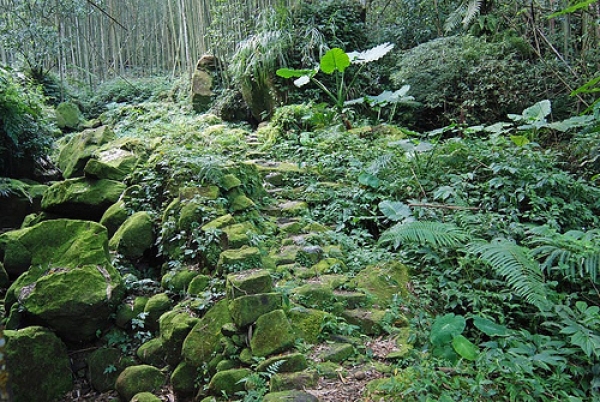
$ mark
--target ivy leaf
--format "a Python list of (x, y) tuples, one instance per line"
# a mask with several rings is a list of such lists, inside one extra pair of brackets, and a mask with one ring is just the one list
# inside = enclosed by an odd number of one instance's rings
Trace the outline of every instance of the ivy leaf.
[(370, 49), (362, 52), (352, 52), (348, 53), (349, 58), (353, 64), (361, 64), (378, 60), (384, 56), (394, 48), (394, 44), (387, 42)]
[(323, 72), (327, 74), (331, 74), (336, 70), (343, 73), (346, 68), (350, 65), (350, 60), (348, 56), (342, 49), (338, 48), (333, 48), (326, 52), (323, 56), (320, 61), (320, 68)]
[(378, 205), (380, 210), (386, 218), (390, 220), (395, 222), (402, 221), (408, 218), (412, 217), (412, 212), (409, 206), (401, 202), (382, 201)]
[(450, 313), (443, 316), (437, 316), (431, 328), (430, 341), (435, 346), (441, 346), (450, 343), (453, 338), (461, 334), (465, 328), (466, 324), (464, 317)]
[(504, 326), (496, 323), (489, 319), (483, 317), (475, 316), (473, 319), (473, 323), (475, 327), (488, 336), (492, 337), (495, 336), (500, 336), (502, 337), (510, 335), (509, 330)]
[(465, 337), (462, 335), (458, 335), (453, 338), (452, 342), (452, 346), (458, 355), (467, 360), (472, 361), (476, 360), (479, 354), (479, 348), (475, 345)]

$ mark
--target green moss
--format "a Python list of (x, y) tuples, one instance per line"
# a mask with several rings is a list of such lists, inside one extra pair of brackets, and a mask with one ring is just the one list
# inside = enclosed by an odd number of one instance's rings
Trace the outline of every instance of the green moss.
[(56, 114), (56, 123), (58, 127), (62, 129), (66, 128), (71, 129), (76, 129), (82, 119), (81, 113), (77, 105), (71, 102), (62, 102), (57, 106), (55, 110)]
[(221, 300), (214, 305), (199, 321), (188, 335), (185, 340), (182, 347), (182, 355), (185, 360), (196, 367), (199, 367), (210, 360), (211, 356), (219, 347), (222, 336), (221, 329), (225, 324), (232, 322), (229, 312), (227, 300)]
[(177, 270), (172, 270), (168, 272), (163, 276), (161, 281), (161, 285), (163, 289), (167, 289), (175, 294), (179, 294), (185, 291), (194, 278), (199, 275), (198, 271), (191, 270), (185, 269), (181, 269)]
[(308, 204), (303, 201), (291, 201), (278, 205), (281, 212), (281, 216), (290, 217), (305, 215), (308, 211)]
[(347, 377), (348, 373), (342, 366), (337, 363), (330, 361), (327, 361), (316, 364), (316, 369), (319, 375), (325, 378), (332, 379), (336, 379), (340, 377)]
[(32, 265), (36, 265), (68, 267), (75, 267), (87, 264), (95, 264), (105, 266), (110, 265), (110, 257), (108, 253), (106, 228), (94, 222), (63, 219), (40, 222), (32, 227), (5, 233), (0, 236), (0, 256), (3, 256), (3, 262), (8, 273), (13, 276), (19, 276)]
[(217, 372), (210, 381), (208, 386), (208, 390), (211, 395), (223, 395), (224, 392), (227, 395), (233, 395), (237, 392), (244, 391), (245, 385), (241, 380), (249, 376), (252, 372), (251, 370), (243, 368), (241, 369), (233, 369)]
[(176, 395), (180, 396), (184, 398), (192, 396), (195, 392), (196, 388), (195, 384), (198, 373), (196, 367), (184, 361), (177, 365), (170, 378), (170, 382)]
[(314, 344), (318, 343), (322, 325), (327, 313), (323, 311), (309, 309), (299, 306), (291, 309), (288, 313), (288, 318), (290, 319), (292, 327), (297, 338), (301, 338), (306, 342), (310, 344)]
[(325, 258), (317, 263), (312, 267), (317, 273), (321, 275), (328, 274), (336, 274), (346, 272), (348, 270), (344, 262), (336, 258)]
[(93, 388), (100, 392), (105, 392), (114, 389), (116, 380), (121, 372), (129, 365), (129, 361), (123, 358), (120, 351), (115, 348), (100, 348), (91, 353), (87, 358), (88, 372), (90, 381)]
[(262, 357), (277, 353), (280, 353), (290, 349), (294, 345), (295, 337), (291, 326), (283, 310), (276, 310), (261, 316), (257, 319), (255, 329), (250, 344), (253, 355)]
[(226, 293), (229, 300), (242, 296), (253, 294), (270, 293), (272, 290), (272, 279), (270, 274), (267, 270), (250, 270), (228, 275), (226, 283)]
[(248, 197), (244, 194), (238, 194), (230, 200), (230, 209), (234, 212), (246, 211), (256, 206), (254, 202)]
[(250, 241), (250, 236), (258, 234), (258, 230), (257, 229), (252, 222), (247, 221), (227, 226), (222, 228), (223, 232), (226, 234), (228, 246), (232, 248), (237, 248), (241, 247), (245, 245), (249, 245)]
[(115, 233), (109, 242), (109, 247), (121, 254), (125, 257), (133, 259), (142, 257), (144, 253), (154, 245), (155, 236), (154, 235), (153, 220), (150, 214), (144, 211), (141, 211), (134, 214), (123, 223)]
[[(350, 324), (357, 325), (364, 334), (369, 335), (380, 335), (385, 332), (386, 322), (386, 311), (371, 308), (369, 309), (360, 309), (346, 310), (342, 312), (342, 317)], [(408, 324), (404, 320), (403, 325)]]
[(271, 392), (279, 392), (289, 390), (296, 390), (313, 389), (317, 387), (319, 377), (315, 371), (304, 371), (303, 372), (281, 373), (277, 373), (270, 377), (270, 388)]
[(123, 329), (128, 329), (131, 324), (131, 320), (139, 316), (139, 314), (143, 313), (147, 302), (149, 298), (144, 296), (137, 296), (133, 301), (133, 302), (121, 304), (117, 310), (115, 320), (115, 324), (119, 327)]
[(229, 304), (229, 309), (231, 317), (234, 323), (238, 328), (242, 328), (255, 322), (262, 315), (281, 308), (283, 301), (281, 293), (267, 293), (265, 294), (256, 294), (244, 296), (241, 296), (232, 300)]
[(86, 164), (93, 154), (100, 146), (109, 142), (115, 138), (114, 133), (105, 126), (99, 128), (86, 130), (80, 133), (73, 135), (61, 149), (58, 158), (58, 165), (62, 172), (64, 177), (69, 178), (83, 175), (83, 171)]
[(357, 274), (352, 283), (355, 288), (363, 290), (373, 296), (373, 302), (383, 308), (389, 306), (392, 302), (395, 294), (400, 294), (406, 297), (407, 291), (406, 285), (409, 279), (408, 269), (405, 265), (398, 262), (389, 262), (384, 264), (371, 266), (367, 267)]
[(307, 284), (293, 290), (294, 298), (298, 303), (310, 308), (326, 309), (331, 308), (335, 300), (333, 290), (329, 286), (322, 284)]
[(105, 211), (100, 220), (99, 223), (107, 228), (109, 238), (111, 238), (121, 225), (127, 220), (128, 216), (128, 212), (125, 206), (125, 202), (121, 200), (110, 206), (106, 211)]
[(130, 402), (159, 402), (163, 401), (160, 398), (149, 392), (142, 392), (133, 396)]
[(210, 277), (206, 275), (196, 275), (190, 282), (187, 289), (187, 293), (190, 295), (200, 295), (205, 292), (208, 288), (210, 284)]
[(42, 327), (33, 326), (16, 331), (4, 330), (4, 336), (7, 341), (5, 349), (6, 355), (5, 359), (10, 378), (10, 384), (12, 389), (14, 402), (51, 402), (61, 397), (72, 388), (72, 378), (69, 358), (66, 347), (58, 337), (49, 330)]
[(230, 191), (231, 189), (236, 188), (242, 185), (242, 181), (234, 175), (232, 174), (225, 174), (221, 179), (219, 183), (219, 187), (226, 191)]
[(261, 265), (261, 257), (260, 250), (255, 247), (251, 247), (243, 246), (243, 248), (226, 250), (221, 253), (217, 265), (217, 271), (221, 273), (241, 271), (250, 269), (259, 268)]
[(32, 283), (25, 285), (19, 292), (19, 301), (21, 306), (27, 314), (44, 323), (56, 331), (64, 339), (72, 341), (79, 341), (93, 339), (97, 330), (102, 330), (108, 325), (108, 319), (124, 295), (124, 286), (117, 271), (112, 266), (85, 265), (78, 268), (60, 268), (46, 272)]
[(331, 344), (328, 344), (319, 356), (322, 361), (329, 361), (339, 363), (344, 361), (350, 358), (355, 354), (355, 350), (352, 344), (344, 343), (335, 343)]
[(141, 392), (152, 392), (163, 386), (165, 382), (165, 375), (157, 368), (146, 365), (128, 366), (119, 376), (116, 382), (116, 389), (123, 400), (130, 401), (132, 397)]
[(234, 217), (230, 214), (226, 214), (215, 219), (202, 226), (201, 230), (205, 231), (213, 229), (221, 229), (226, 226), (233, 224), (235, 221)]
[(148, 341), (143, 344), (137, 349), (136, 354), (139, 360), (145, 364), (161, 368), (166, 365), (165, 358), (165, 351), (164, 346), (160, 338), (155, 338)]
[(106, 179), (122, 181), (130, 174), (132, 173), (138, 162), (139, 158), (132, 152), (118, 148), (113, 148), (95, 152), (94, 157), (88, 161), (84, 168), (85, 176), (100, 179)]
[(161, 316), (159, 320), (160, 332), (160, 338), (162, 342), (167, 362), (172, 366), (177, 365), (181, 359), (181, 350), (183, 342), (187, 336), (199, 319), (191, 316), (188, 312), (170, 311)]
[(70, 179), (56, 183), (49, 187), (42, 199), (41, 206), (44, 211), (61, 215), (66, 217), (80, 219), (87, 219), (96, 221), (100, 220), (106, 209), (116, 202), (127, 187), (123, 183), (112, 180), (90, 180), (82, 178), (77, 179)]
[(291, 353), (282, 355), (274, 356), (263, 361), (258, 364), (255, 371), (262, 372), (266, 372), (272, 367), (277, 367), (277, 373), (290, 372), (298, 372), (306, 369), (308, 365), (306, 358), (303, 353)]
[(161, 315), (165, 313), (171, 309), (172, 305), (171, 301), (166, 293), (162, 293), (154, 295), (150, 298), (146, 304), (144, 311), (147, 315), (145, 321), (145, 328), (152, 331), (158, 329), (158, 321)]
[(273, 392), (269, 393), (264, 396), (263, 402), (280, 402), (291, 401), (314, 402), (319, 402), (319, 399), (313, 395), (307, 392), (298, 390), (285, 390), (287, 391)]

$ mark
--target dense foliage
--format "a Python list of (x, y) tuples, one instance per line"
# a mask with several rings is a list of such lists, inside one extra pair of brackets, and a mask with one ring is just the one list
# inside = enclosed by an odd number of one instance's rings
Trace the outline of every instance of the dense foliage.
[(31, 177), (33, 173), (35, 160), (46, 153), (52, 141), (55, 130), (45, 109), (44, 99), (39, 89), (28, 83), (24, 76), (18, 78), (12, 71), (0, 68), (0, 176), (17, 177)]

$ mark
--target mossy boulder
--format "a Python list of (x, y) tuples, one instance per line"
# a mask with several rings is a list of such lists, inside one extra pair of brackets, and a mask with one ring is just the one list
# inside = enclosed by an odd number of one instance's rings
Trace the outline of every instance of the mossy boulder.
[(210, 277), (206, 275), (196, 275), (189, 283), (187, 290), (188, 295), (200, 295), (209, 289), (210, 281)]
[(109, 319), (124, 296), (125, 289), (119, 273), (111, 265), (91, 265), (87, 264), (74, 268), (57, 265), (46, 268), (39, 266), (33, 267), (7, 290), (11, 297), (7, 299), (7, 311), (11, 308), (13, 302), (18, 303), (24, 321), (20, 325), (25, 325), (33, 323), (41, 323), (55, 331), (64, 340), (76, 342), (94, 339), (98, 330), (104, 330), (109, 324)]
[(131, 398), (130, 402), (162, 402), (162, 399), (155, 395), (150, 392), (142, 392), (135, 395)]
[(207, 71), (195, 70), (192, 76), (191, 95), (191, 100), (194, 111), (201, 113), (205, 112), (209, 109), (215, 94), (212, 92), (213, 81), (212, 77)]
[(242, 248), (225, 250), (220, 254), (217, 266), (217, 272), (224, 273), (240, 271), (257, 268), (261, 267), (261, 251), (256, 247), (243, 246)]
[(13, 402), (50, 402), (62, 398), (64, 394), (72, 389), (73, 384), (70, 363), (66, 347), (60, 339), (50, 330), (42, 327), (34, 326), (15, 331), (9, 330), (4, 331), (4, 337), (7, 342), (5, 348), (5, 357), (6, 367), (10, 377), (10, 385), (12, 389)]
[(156, 331), (159, 327), (159, 318), (165, 313), (172, 309), (172, 303), (170, 299), (166, 293), (158, 293), (160, 294), (153, 295), (147, 302), (144, 309), (144, 313), (146, 313), (145, 322), (145, 328), (151, 331)]
[[(372, 308), (367, 309), (358, 309), (344, 310), (342, 313), (342, 317), (350, 324), (358, 326), (363, 334), (372, 336), (373, 335), (380, 335), (385, 332), (385, 328), (388, 323), (386, 320), (387, 316), (386, 311)], [(408, 321), (406, 320), (397, 321), (397, 325), (407, 325)]]
[(123, 401), (129, 401), (137, 394), (141, 392), (152, 392), (162, 387), (166, 380), (165, 374), (164, 374), (157, 368), (147, 365), (129, 366), (118, 376), (115, 387), (120, 396)]
[(137, 349), (136, 354), (138, 358), (142, 363), (156, 367), (161, 368), (166, 365), (165, 358), (165, 349), (163, 344), (160, 338), (154, 338), (144, 343)]
[(309, 309), (302, 306), (298, 306), (291, 308), (287, 315), (290, 321), (296, 337), (301, 339), (310, 344), (314, 344), (318, 343), (320, 335), (322, 331), (322, 324), (329, 313), (319, 310)]
[(232, 322), (229, 312), (228, 304), (228, 300), (221, 300), (214, 305), (199, 321), (185, 339), (182, 348), (182, 355), (185, 360), (196, 367), (200, 367), (203, 364), (209, 362), (212, 354), (218, 350), (222, 337), (221, 329), (224, 325)]
[(135, 213), (131, 216), (122, 224), (109, 241), (109, 247), (117, 252), (127, 258), (134, 259), (142, 257), (146, 251), (150, 249), (154, 244), (155, 238), (153, 220), (149, 212), (141, 211)]
[(115, 324), (119, 327), (123, 329), (130, 329), (133, 318), (139, 318), (141, 313), (143, 313), (147, 302), (149, 298), (145, 296), (138, 296), (132, 300), (128, 300), (121, 304), (117, 309), (115, 319)]
[(249, 270), (227, 275), (226, 290), (227, 297), (231, 300), (241, 296), (265, 293), (270, 293), (272, 290), (272, 279), (269, 271), (257, 269), (255, 270)]
[(88, 177), (98, 179), (106, 179), (122, 181), (130, 174), (132, 173), (140, 158), (130, 151), (118, 148), (104, 150), (98, 150), (87, 163), (84, 168), (84, 174)]
[(230, 197), (230, 207), (231, 211), (236, 212), (240, 212), (255, 208), (256, 206), (253, 200), (249, 198), (249, 197), (242, 193), (239, 193), (234, 196)]
[(99, 221), (108, 208), (117, 201), (126, 188), (125, 184), (112, 180), (91, 180), (83, 178), (77, 178), (58, 182), (49, 187), (42, 198), (41, 206), (44, 211), (68, 218), (81, 219)]
[(199, 275), (199, 272), (195, 270), (185, 269), (172, 269), (163, 276), (161, 282), (161, 286), (166, 289), (176, 294), (181, 294), (179, 293), (185, 292), (189, 285), (195, 277)]
[(270, 392), (277, 392), (289, 390), (297, 390), (312, 389), (317, 387), (319, 375), (313, 371), (304, 371), (302, 372), (297, 372), (287, 373), (279, 372), (271, 376), (270, 383)]
[(253, 294), (236, 298), (229, 303), (229, 311), (234, 324), (239, 328), (243, 328), (255, 322), (262, 315), (282, 308), (283, 298), (281, 293), (267, 293), (265, 294)]
[(176, 395), (180, 396), (184, 398), (192, 396), (196, 389), (196, 380), (198, 376), (198, 371), (196, 367), (187, 362), (182, 361), (175, 369), (171, 375), (170, 382)]
[(297, 372), (305, 370), (308, 366), (307, 360), (304, 354), (300, 353), (288, 353), (290, 354), (277, 355), (260, 362), (256, 368), (256, 371), (261, 372), (266, 372), (273, 367), (276, 367), (276, 371), (279, 373), (290, 372)]
[(334, 274), (346, 272), (348, 270), (344, 262), (336, 258), (326, 258), (321, 260), (316, 264), (312, 267), (318, 275), (330, 274)]
[(281, 216), (287, 217), (291, 217), (300, 216), (308, 213), (308, 204), (303, 201), (289, 201), (278, 205), (280, 212)]
[(0, 198), (0, 223), (0, 229), (12, 229), (20, 227), (26, 216), (33, 213), (40, 211), (42, 197), (48, 186), (43, 185), (31, 182), (26, 182), (13, 179), (4, 179), (0, 181), (0, 191), (3, 195)]
[(370, 294), (373, 298), (373, 304), (378, 305), (382, 308), (389, 306), (397, 294), (403, 295), (407, 295), (407, 284), (409, 280), (408, 269), (404, 264), (397, 262), (389, 262), (384, 264), (370, 266), (359, 272), (351, 282), (352, 286), (358, 289), (363, 290)]
[(232, 224), (235, 223), (235, 218), (230, 214), (226, 214), (214, 219), (206, 224), (202, 226), (201, 230), (206, 231), (214, 229), (221, 229), (224, 227)]
[(232, 174), (226, 174), (220, 179), (219, 183), (219, 187), (226, 191), (229, 191), (242, 185), (242, 182), (239, 178)]
[(257, 229), (252, 222), (247, 221), (223, 227), (222, 229), (225, 234), (227, 241), (227, 246), (231, 248), (237, 248), (250, 244), (251, 236), (259, 234)]
[(166, 360), (171, 366), (175, 366), (182, 360), (181, 353), (182, 346), (185, 339), (194, 326), (200, 319), (190, 316), (189, 312), (172, 310), (162, 315), (159, 320), (160, 332), (160, 336), (164, 349)]
[(57, 163), (65, 178), (69, 178), (83, 176), (85, 166), (94, 153), (102, 145), (106, 144), (115, 138), (115, 134), (107, 126), (104, 126), (93, 129), (89, 129), (77, 134), (73, 135), (60, 150)]
[(328, 285), (317, 283), (312, 284), (307, 284), (293, 290), (294, 296), (294, 300), (298, 303), (309, 308), (326, 309), (331, 308), (335, 300), (332, 288)]
[(194, 198), (209, 200), (217, 200), (220, 195), (220, 190), (218, 186), (214, 185), (204, 185), (206, 186), (192, 187), (184, 187), (180, 188), (179, 193), (179, 198), (183, 200), (184, 199), (190, 200)]
[(283, 352), (292, 348), (295, 342), (295, 338), (292, 327), (283, 310), (275, 310), (259, 317), (256, 322), (255, 328), (250, 344), (253, 355), (261, 357)]
[(265, 395), (262, 402), (319, 402), (319, 399), (315, 396), (307, 392), (298, 390), (287, 390), (289, 391), (272, 392)]
[(79, 108), (75, 103), (71, 102), (63, 102), (58, 104), (55, 110), (56, 118), (56, 123), (59, 128), (64, 129), (73, 130), (77, 129), (83, 117)]
[(252, 371), (246, 368), (242, 368), (238, 369), (231, 369), (217, 372), (211, 379), (208, 386), (208, 394), (221, 396), (224, 392), (227, 395), (234, 395), (234, 394), (245, 390), (245, 384), (240, 381), (252, 374)]
[(125, 201), (120, 200), (112, 205), (105, 211), (100, 220), (99, 223), (106, 227), (108, 231), (109, 238), (112, 238), (115, 233), (118, 229), (127, 219), (129, 215), (125, 205)]
[(350, 358), (355, 354), (355, 350), (353, 345), (348, 343), (334, 343), (332, 344), (328, 344), (321, 352), (319, 356), (322, 361), (328, 361), (338, 363), (342, 362)]
[(114, 348), (108, 348), (104, 347), (94, 351), (87, 357), (88, 377), (93, 388), (100, 392), (105, 392), (114, 389), (116, 380), (121, 372), (128, 366), (133, 365), (132, 360), (124, 357), (118, 349)]
[(11, 277), (17, 277), (26, 271), (30, 266), (39, 265), (49, 266), (72, 267), (88, 264), (97, 264), (103, 266), (110, 264), (110, 257), (108, 252), (106, 228), (94, 222), (64, 219), (57, 220), (45, 221), (34, 226), (5, 233), (0, 236), (0, 260)]

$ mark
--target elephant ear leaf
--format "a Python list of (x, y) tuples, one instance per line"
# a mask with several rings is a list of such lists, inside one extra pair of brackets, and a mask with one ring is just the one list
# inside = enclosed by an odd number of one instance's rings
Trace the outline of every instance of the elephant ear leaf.
[(350, 58), (342, 49), (338, 48), (332, 48), (324, 54), (320, 61), (320, 68), (323, 72), (327, 74), (331, 74), (336, 70), (343, 73), (346, 68), (350, 66)]
[(453, 338), (452, 342), (452, 346), (455, 352), (463, 358), (470, 361), (475, 361), (479, 354), (479, 350), (476, 345), (475, 345), (465, 337), (462, 335), (458, 335)]

